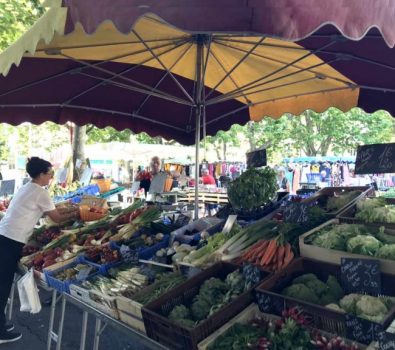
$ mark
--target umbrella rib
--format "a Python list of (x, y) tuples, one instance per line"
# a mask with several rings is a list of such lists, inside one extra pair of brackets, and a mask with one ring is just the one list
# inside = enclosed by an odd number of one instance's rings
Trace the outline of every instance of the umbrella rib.
[(302, 93), (298, 94), (294, 94), (281, 97), (280, 98), (270, 99), (260, 101), (246, 105), (240, 107), (230, 112), (228, 112), (217, 117), (207, 122), (207, 125), (214, 123), (218, 121), (223, 118), (251, 107), (253, 106), (262, 104), (270, 102), (278, 101), (290, 98), (294, 98), (316, 94), (322, 93), (339, 91), (344, 90), (357, 88), (360, 86), (356, 85), (352, 85), (354, 86), (347, 86), (328, 89)]
[[(380, 66), (381, 67), (386, 68), (391, 70), (395, 70), (395, 67), (370, 59), (358, 56), (342, 51), (334, 51), (320, 50), (320, 53), (324, 54), (339, 55), (343, 55), (343, 57), (358, 60)], [(312, 51), (315, 49), (301, 46), (299, 47), (267, 43), (262, 43), (260, 46), (274, 47), (279, 48), (302, 51)], [(247, 41), (241, 40), (229, 39), (228, 42), (231, 42), (247, 44), (253, 44), (254, 42)], [(235, 49), (241, 50), (242, 49), (220, 43), (221, 38), (218, 42), (218, 38), (216, 35), (216, 42), (223, 45), (228, 46)], [(262, 57), (260, 55), (256, 54), (258, 57)]]
[[(250, 102), (247, 97), (248, 96), (244, 95), (244, 92), (240, 90), (240, 88), (235, 80), (230, 75), (230, 79), (237, 89), (237, 91), (241, 93), (241, 94), (245, 99), (247, 104), (248, 103)], [(211, 54), (217, 62), (219, 65), (224, 71), (226, 74), (226, 70), (222, 63), (220, 61), (218, 57), (212, 52)], [(211, 101), (216, 99), (214, 98), (210, 100), (209, 101), (209, 103), (207, 105), (213, 104), (210, 102)]]
[(261, 42), (262, 43), (265, 38), (266, 37), (261, 37), (261, 39), (257, 42), (255, 44), (248, 52), (246, 52), (244, 56), (227, 72), (225, 71), (226, 74), (225, 75), (211, 90), (206, 97), (209, 98), (212, 93), (223, 83), (223, 81), (227, 79), (227, 77), (231, 75), (234, 71), (238, 67), (243, 63), (258, 46)]
[[(74, 96), (65, 102), (63, 104), (67, 104), (71, 102), (77, 98), (87, 93), (104, 84), (107, 82), (112, 80), (137, 68), (154, 59), (151, 57), (130, 68), (128, 68), (121, 72), (113, 75), (113, 76), (107, 79), (106, 79), (90, 88)], [(176, 47), (173, 47), (165, 51), (160, 53), (159, 55), (165, 54), (176, 48), (183, 46), (186, 43), (182, 42), (178, 43)]]
[[(74, 58), (63, 53), (61, 55), (72, 60), (81, 64), (88, 67), (94, 68), (94, 69), (107, 74), (113, 75), (114, 72), (108, 70), (97, 66), (95, 66), (87, 62)], [(148, 85), (138, 82), (132, 79), (121, 76), (119, 76), (119, 78), (133, 84), (135, 84), (148, 90), (151, 88)], [(164, 91), (157, 90), (157, 94), (160, 96), (167, 96), (174, 97), (162, 92)], [(189, 105), (189, 102), (185, 100), (179, 99), (177, 100), (182, 101), (184, 102), (182, 103)], [(98, 79), (102, 79), (103, 81), (103, 78), (92, 76)], [(84, 74), (80, 72), (79, 72), (79, 74)]]
[[(318, 52), (325, 48), (329, 47), (331, 45), (335, 42), (331, 42), (326, 44), (321, 48), (319, 48), (304, 55), (298, 58), (293, 61), (286, 64), (284, 66), (274, 70), (274, 71), (267, 74), (253, 81), (248, 83), (241, 87), (241, 89), (244, 89), (258, 82), (268, 78), (282, 71), (291, 66), (294, 66), (296, 63), (301, 61), (309, 56), (313, 55)], [(226, 97), (238, 91), (236, 89), (225, 94), (221, 97)], [(227, 47), (230, 47), (220, 42), (216, 42), (220, 45), (223, 45)], [(236, 48), (232, 47), (235, 49), (240, 50), (239, 48)]]
[[(294, 66), (294, 62), (284, 65), (286, 66), (281, 67), (270, 73), (265, 76), (248, 83), (242, 86), (240, 90), (244, 91), (250, 90), (257, 87), (268, 84), (275, 81), (286, 78), (293, 75), (308, 71), (312, 74), (318, 75), (319, 73), (313, 71), (311, 72), (309, 71), (315, 68), (340, 60), (340, 57), (326, 62), (324, 62), (305, 68), (302, 68), (294, 72), (286, 74), (276, 78), (266, 81), (261, 81), (282, 71), (290, 66)], [(230, 91), (218, 97), (214, 98), (210, 100), (210, 104), (221, 102), (224, 100), (232, 99), (235, 94), (239, 94), (239, 91), (236, 90)], [(345, 84), (349, 84), (349, 82), (341, 80), (342, 79), (335, 78), (325, 75), (325, 77), (339, 81)], [(272, 58), (268, 58), (261, 55), (258, 56), (269, 60), (273, 60)], [(301, 61), (299, 59), (295, 61)], [(306, 57), (306, 55), (302, 57)], [(259, 84), (255, 84), (259, 82)]]
[(133, 118), (139, 119), (150, 122), (151, 123), (161, 125), (175, 130), (184, 132), (185, 130), (176, 126), (159, 121), (152, 118), (147, 117), (134, 113), (121, 112), (121, 111), (105, 109), (93, 107), (84, 106), (76, 105), (68, 105), (67, 108), (78, 109), (83, 109), (93, 111), (108, 113), (113, 114), (117, 114), (127, 116), (129, 116)]
[[(167, 94), (159, 93), (154, 92), (156, 91), (150, 90), (145, 90), (145, 89), (134, 86), (128, 85), (123, 83), (111, 81), (110, 84), (126, 90), (134, 91), (139, 92), (145, 95), (149, 94), (154, 96), (160, 98), (171, 101), (177, 103), (189, 106), (192, 105), (187, 101)], [(95, 75), (88, 74), (88, 73), (83, 72), (78, 74), (83, 75), (90, 77), (91, 78), (92, 78), (100, 80), (104, 80), (104, 78), (99, 77)]]
[(188, 93), (182, 85), (175, 77), (168, 68), (164, 65), (162, 61), (156, 54), (147, 44), (139, 34), (133, 29), (132, 31), (141, 42), (146, 48), (155, 58), (157, 60), (164, 70), (168, 71), (170, 76), (184, 94), (189, 100), (190, 102), (194, 103), (193, 99)]
[[(72, 68), (60, 73), (57, 73), (53, 75), (46, 78), (40, 79), (25, 85), (24, 86), (15, 88), (0, 94), (0, 97), (7, 95), (14, 92), (17, 92), (26, 88), (28, 88), (47, 81), (53, 79), (60, 77), (67, 74), (72, 73), (76, 71), (80, 71), (84, 69), (90, 68), (92, 66), (97, 66), (109, 62), (107, 61), (115, 60), (121, 58), (127, 57), (131, 54), (130, 53), (126, 53), (128, 54), (125, 54), (114, 56), (108, 60), (102, 61), (97, 62), (88, 67), (78, 67)], [(168, 46), (170, 45), (166, 45), (164, 46)]]
[[(170, 68), (170, 70), (174, 68), (177, 63), (181, 60), (190, 49), (192, 47), (193, 43), (190, 43), (190, 44), (181, 54), (173, 64)], [(135, 112), (136, 113), (138, 114), (141, 110), (144, 105), (148, 100), (151, 96), (152, 95), (147, 95), (144, 100), (140, 105)], [(166, 71), (162, 78), (158, 81), (155, 85), (153, 89), (156, 89), (166, 77), (169, 73), (169, 71)]]
[[(40, 49), (38, 49), (34, 52), (44, 52), (48, 50), (64, 50), (77, 49), (92, 48), (109, 46), (136, 44), (140, 43), (140, 41), (127, 41), (123, 42), (118, 42), (104, 43), (88, 45), (79, 45), (71, 46), (63, 47), (65, 46), (59, 47), (47, 47)], [(145, 41), (147, 42), (168, 42), (168, 44), (162, 45), (159, 46), (163, 46), (171, 45), (181, 40), (186, 40), (189, 38), (185, 36), (183, 37), (176, 38), (160, 39), (153, 39)]]
[[(317, 77), (309, 77), (311, 78), (306, 78), (299, 80), (281, 84), (272, 87), (264, 88), (259, 90), (255, 90), (250, 92), (241, 92), (232, 96), (232, 99), (235, 99), (239, 97), (243, 97), (247, 99), (247, 97), (245, 96), (253, 95), (261, 92), (273, 90), (298, 84), (310, 81), (317, 79)], [(230, 99), (225, 99), (225, 100), (210, 104), (210, 103), (207, 105), (212, 105), (218, 103), (224, 102)], [(247, 103), (248, 103), (252, 102), (249, 99)]]

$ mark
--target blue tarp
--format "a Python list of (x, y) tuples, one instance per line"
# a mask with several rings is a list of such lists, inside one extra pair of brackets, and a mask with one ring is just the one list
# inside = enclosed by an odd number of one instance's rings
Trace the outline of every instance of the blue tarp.
[(318, 162), (338, 162), (336, 161), (350, 162), (355, 163), (355, 157), (351, 156), (323, 156), (309, 157), (305, 156), (307, 157), (297, 157), (285, 158), (284, 157), (283, 162), (288, 163), (293, 162), (291, 163), (303, 162), (307, 162), (311, 163)]

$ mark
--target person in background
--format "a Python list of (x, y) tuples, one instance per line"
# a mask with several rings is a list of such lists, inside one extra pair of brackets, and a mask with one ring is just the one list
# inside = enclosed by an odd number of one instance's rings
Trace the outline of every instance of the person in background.
[(6, 324), (5, 309), (11, 289), (18, 262), (21, 256), (23, 247), (27, 242), (33, 231), (34, 227), (42, 216), (46, 214), (55, 222), (61, 222), (79, 217), (79, 213), (77, 207), (74, 211), (66, 213), (60, 213), (56, 208), (48, 192), (44, 187), (48, 185), (54, 176), (54, 171), (50, 162), (37, 157), (31, 157), (26, 164), (26, 170), (32, 180), (20, 188), (11, 201), (4, 218), (0, 222), (0, 344), (13, 342), (19, 340), (23, 335), (16, 332), (11, 332), (15, 327), (11, 324)]
[(203, 185), (216, 185), (216, 184), (215, 180), (213, 176), (209, 174), (209, 172), (207, 168), (203, 168), (201, 171), (202, 175), (202, 181)]
[(151, 160), (150, 165), (150, 170), (149, 172), (145, 171), (140, 172), (137, 178), (138, 181), (140, 181), (140, 188), (144, 188), (146, 194), (147, 192), (148, 194), (153, 177), (160, 173), (161, 169), (161, 161), (159, 157), (158, 156), (154, 156)]
[(277, 171), (277, 183), (280, 190), (281, 191), (290, 192), (290, 187), (289, 182), (285, 176), (285, 169), (280, 167)]

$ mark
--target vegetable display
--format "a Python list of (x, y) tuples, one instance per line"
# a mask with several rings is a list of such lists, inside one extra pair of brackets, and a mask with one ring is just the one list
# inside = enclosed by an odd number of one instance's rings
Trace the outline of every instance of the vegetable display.
[(230, 183), (228, 190), (228, 198), (234, 209), (249, 210), (267, 205), (275, 198), (277, 189), (277, 183), (275, 171), (268, 167), (261, 169), (251, 168), (246, 171), (238, 178)]
[(282, 235), (270, 240), (260, 240), (250, 248), (242, 255), (238, 261), (243, 262), (247, 262), (259, 265), (268, 270), (277, 272), (281, 270), (287, 266), (293, 260), (294, 254), (292, 251), (291, 245), (287, 242), (284, 241), (284, 237)]
[(395, 205), (387, 205), (386, 198), (377, 197), (379, 198), (364, 198), (357, 202), (357, 210), (355, 218), (363, 221), (369, 223), (376, 223), (374, 222), (383, 223), (395, 223)]
[(354, 343), (347, 341), (337, 336), (329, 336), (316, 329), (312, 330), (308, 328), (308, 323), (301, 311), (296, 308), (284, 310), (281, 318), (277, 319), (269, 319), (264, 316), (259, 315), (244, 324), (237, 323), (230, 327), (225, 333), (221, 335), (212, 343), (208, 346), (208, 350), (227, 350), (231, 349), (244, 350), (311, 350), (317, 349), (338, 350), (359, 350), (358, 346)]
[(369, 228), (363, 225), (347, 224), (343, 224), (339, 225), (330, 225), (318, 231), (306, 238), (306, 243), (314, 245), (322, 248), (340, 250), (355, 254), (359, 254), (392, 260), (395, 260), (395, 236), (386, 232), (385, 227), (380, 227), (379, 229)]
[(224, 306), (232, 301), (249, 288), (249, 284), (244, 279), (242, 274), (237, 269), (227, 275), (226, 279), (223, 282), (221, 279), (213, 277), (205, 281), (201, 286), (197, 295), (193, 299), (190, 305), (178, 305), (173, 308), (167, 316), (168, 318), (181, 325), (189, 327), (194, 327), (200, 322), (206, 319)]

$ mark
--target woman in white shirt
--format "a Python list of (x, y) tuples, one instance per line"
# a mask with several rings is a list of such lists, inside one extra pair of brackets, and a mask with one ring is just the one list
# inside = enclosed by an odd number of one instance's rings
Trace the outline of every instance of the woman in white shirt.
[(26, 170), (32, 180), (20, 188), (12, 199), (9, 207), (4, 217), (0, 222), (0, 344), (12, 342), (16, 341), (22, 337), (21, 333), (11, 332), (14, 327), (10, 324), (6, 324), (5, 309), (17, 267), (18, 260), (20, 259), (23, 247), (27, 242), (33, 231), (34, 227), (42, 215), (47, 214), (54, 222), (59, 222), (78, 217), (78, 211), (65, 214), (59, 213), (54, 204), (48, 192), (43, 186), (47, 186), (53, 178), (54, 174), (51, 163), (38, 157), (32, 157), (27, 161)]

